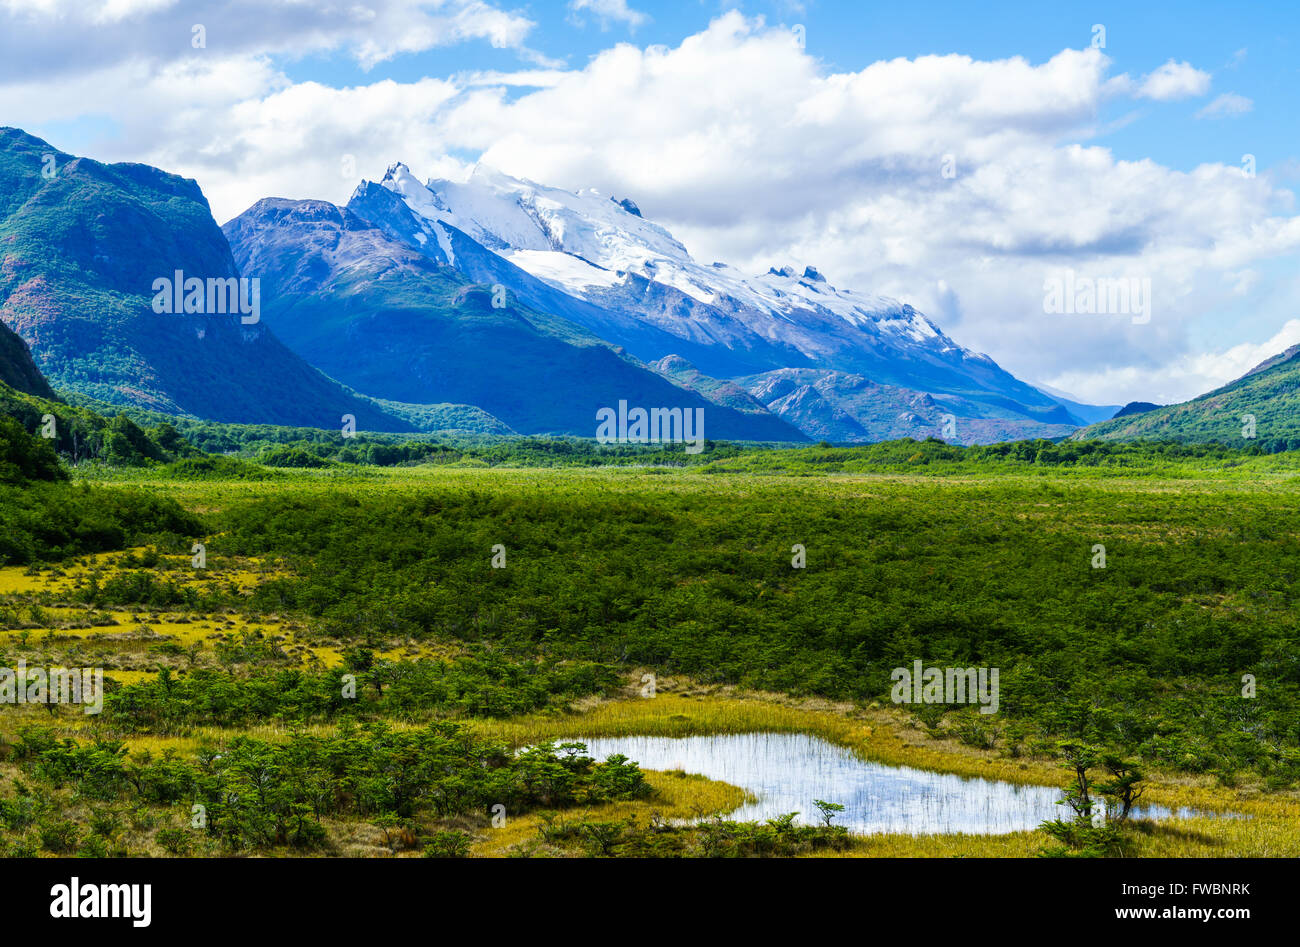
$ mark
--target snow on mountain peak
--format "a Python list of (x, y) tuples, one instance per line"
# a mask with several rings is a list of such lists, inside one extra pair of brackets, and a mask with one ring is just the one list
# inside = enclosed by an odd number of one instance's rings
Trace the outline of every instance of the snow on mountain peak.
[[(465, 182), (435, 179), (422, 186), (404, 167), (388, 175), (381, 184), (400, 195), (414, 212), (427, 218), (448, 223), (509, 260), (525, 254), (518, 264), (540, 263), (535, 254), (549, 252), (566, 254), (576, 259), (562, 265), (552, 260), (548, 270), (562, 270), (574, 279), (583, 279), (580, 262), (598, 270), (644, 273), (645, 263), (667, 261), (694, 265), (686, 249), (666, 231), (591, 187), (575, 193), (510, 176), (480, 161)], [(592, 272), (589, 284), (607, 283), (605, 276)]]
[(464, 183), (435, 178), (422, 185), (404, 164), (395, 164), (380, 184), (399, 195), (420, 218), (455, 226), (486, 247), (550, 285), (582, 298), (604, 297), (610, 290), (636, 294), (635, 279), (671, 288), (700, 303), (729, 311), (756, 310), (779, 325), (830, 317), (871, 332), (887, 332), (902, 342), (935, 346), (944, 351), (956, 348), (926, 317), (892, 298), (835, 289), (814, 265), (774, 267), (761, 276), (747, 277), (727, 265), (701, 265), (666, 229), (643, 218), (635, 202), (604, 196), (595, 187), (572, 192), (512, 176), (480, 161)]
[(402, 162), (395, 162), (388, 167), (384, 177), (381, 182), (384, 186), (388, 186), (392, 183), (404, 182), (408, 180), (418, 182), (411, 173), (408, 166)]

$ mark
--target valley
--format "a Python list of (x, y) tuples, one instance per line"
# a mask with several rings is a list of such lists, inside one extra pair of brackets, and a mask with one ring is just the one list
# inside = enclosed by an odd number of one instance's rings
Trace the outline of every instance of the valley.
[[(39, 806), (0, 791), (0, 839), (13, 851), (160, 854), (399, 855), (1034, 855), (1055, 845), (1034, 826), (991, 832), (869, 829), (861, 797), (820, 798), (849, 809), (826, 824), (805, 799), (792, 823), (751, 805), (754, 789), (706, 779), (682, 753), (587, 760), (565, 743), (689, 738), (816, 739), (874, 765), (956, 777), (1054, 794), (1068, 782), (1059, 749), (1074, 739), (1128, 754), (1143, 772), (1142, 808), (1110, 844), (1128, 855), (1297, 855), (1300, 851), (1294, 724), (1300, 703), (1290, 611), (1300, 547), (1291, 456), (1165, 459), (1136, 453), (1122, 476), (1063, 462), (1011, 467), (967, 459), (961, 473), (889, 471), (876, 448), (804, 448), (790, 452), (752, 451), (690, 467), (340, 467), (286, 471), (262, 480), (159, 476), (146, 469), (83, 467), (73, 477), (97, 490), (142, 492), (195, 518), (190, 532), (135, 532), (129, 551), (45, 556), (46, 561), (0, 569), (0, 665), (105, 667), (105, 711), (90, 717), (73, 707), (8, 706), (0, 717), (0, 766), (11, 785), (40, 786)], [(434, 744), (491, 762), (483, 785), (413, 772), (409, 795), (350, 802), (352, 780), (377, 778), (327, 763), (343, 740), (362, 741), (370, 766)], [(1001, 710), (892, 702), (891, 670), (913, 664), (999, 667)], [(220, 802), (259, 759), (269, 795), (253, 809)], [(865, 470), (808, 472), (831, 458), (842, 468), (860, 454)], [(1105, 570), (1089, 567), (1095, 542), (1109, 548)], [(752, 765), (780, 767), (789, 753), (761, 753)], [(793, 543), (807, 547), (805, 568), (791, 568)], [(193, 567), (192, 543), (206, 544), (205, 569)], [(492, 546), (507, 547), (506, 568), (492, 568)], [(237, 747), (227, 769), (202, 762)], [(1258, 680), (1258, 696), (1242, 697), (1242, 675)], [(114, 829), (99, 825), (93, 812), (117, 813)], [(194, 804), (212, 821), (192, 826)]]
[(1181, 934), (1180, 920), (1238, 940), (1253, 919), (1286, 930), (1300, 839), (1300, 360), (1294, 4), (930, 4), (500, 0), (0, 0), (0, 862), (6, 906), (23, 934), (337, 940), (454, 918), (486, 933), (527, 916), (623, 938), (697, 936), (773, 936), (774, 920), (846, 909), (869, 926), (960, 938)]

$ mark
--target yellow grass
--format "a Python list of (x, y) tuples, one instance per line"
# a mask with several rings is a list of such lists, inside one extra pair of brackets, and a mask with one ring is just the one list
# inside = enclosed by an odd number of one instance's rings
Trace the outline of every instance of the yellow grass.
[[(124, 683), (134, 683), (156, 673), (161, 664), (177, 669), (218, 663), (212, 647), (223, 638), (236, 640), (245, 633), (259, 633), (279, 643), (289, 656), (289, 666), (330, 668), (342, 664), (343, 648), (339, 643), (308, 635), (305, 628), (275, 616), (249, 618), (232, 612), (204, 613), (165, 608), (98, 609), (73, 601), (73, 594), (84, 585), (92, 570), (100, 570), (107, 578), (120, 571), (142, 568), (123, 563), (127, 554), (140, 555), (144, 548), (125, 552), (90, 555), (30, 575), (26, 567), (0, 567), (0, 608), (0, 644), (42, 649), (79, 644), (94, 649), (97, 655), (114, 655), (106, 664), (110, 675)], [(260, 583), (286, 573), (260, 558), (209, 557), (207, 570), (193, 569), (188, 556), (165, 556), (152, 571), (179, 584), (193, 583), (248, 593)], [(399, 639), (374, 650), (378, 658), (388, 660), (448, 657), (457, 653), (454, 647), (438, 643)], [(198, 644), (200, 651), (192, 663), (188, 658), (165, 658), (148, 648), (168, 641), (187, 649)]]
[[(748, 794), (737, 787), (695, 774), (647, 771), (646, 776), (654, 791), (652, 796), (643, 800), (605, 803), (565, 810), (561, 817), (567, 821), (588, 820), (611, 821), (634, 818), (643, 826), (656, 817), (668, 821), (683, 821), (728, 813), (750, 800)], [(507, 813), (504, 825), (498, 828), (484, 828), (471, 849), (471, 855), (479, 857), (499, 857), (509, 854), (512, 848), (537, 837), (543, 819), (536, 814), (512, 817)]]

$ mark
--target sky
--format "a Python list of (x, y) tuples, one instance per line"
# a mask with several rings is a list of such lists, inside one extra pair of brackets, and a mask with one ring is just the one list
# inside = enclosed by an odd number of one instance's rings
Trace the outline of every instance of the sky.
[[(267, 196), (346, 201), (356, 185), (402, 160), (420, 177), (464, 178), (478, 161), (544, 184), (628, 196), (703, 262), (719, 260), (759, 273), (774, 265), (815, 266), (836, 286), (913, 303), (961, 345), (986, 353), (1015, 375), (1095, 403), (1182, 401), (1224, 383), (1300, 339), (1300, 140), (1296, 120), (1300, 57), (1300, 4), (1116, 3), (929, 3), (561, 0), (517, 4), (490, 0), (0, 0), (0, 122), (40, 136), (62, 151), (108, 161), (139, 161), (197, 180), (221, 223)], [(1150, 313), (1048, 311), (1049, 287), (1074, 280), (1131, 280), (1150, 289)]]

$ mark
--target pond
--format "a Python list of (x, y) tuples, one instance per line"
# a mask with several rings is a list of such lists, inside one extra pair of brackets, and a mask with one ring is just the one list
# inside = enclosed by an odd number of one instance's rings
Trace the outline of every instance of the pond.
[[(814, 799), (845, 805), (835, 822), (858, 834), (893, 833), (917, 835), (947, 833), (1001, 834), (1036, 828), (1043, 820), (1068, 817), (1069, 808), (1055, 804), (1063, 796), (1059, 789), (952, 775), (865, 761), (847, 749), (806, 734), (752, 733), (680, 738), (634, 736), (610, 738), (573, 738), (587, 745), (589, 755), (599, 760), (618, 752), (639, 763), (644, 770), (683, 770), (746, 789), (756, 799), (727, 815), (737, 821), (762, 820), (798, 810), (800, 823), (819, 821)], [(1134, 817), (1167, 818), (1175, 813), (1157, 806), (1135, 808)], [(1197, 814), (1185, 809), (1176, 813), (1183, 817)]]

